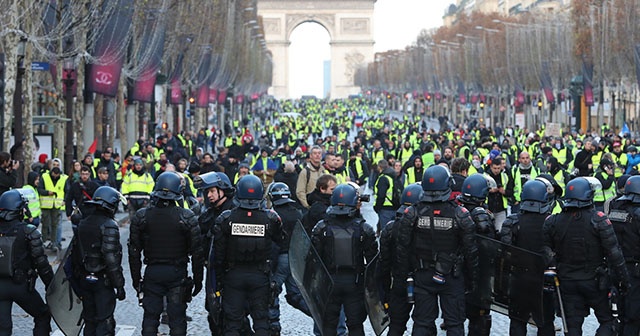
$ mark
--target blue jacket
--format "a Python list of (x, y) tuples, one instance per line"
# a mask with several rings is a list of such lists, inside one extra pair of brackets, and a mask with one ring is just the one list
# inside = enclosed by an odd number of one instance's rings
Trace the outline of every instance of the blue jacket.
[(626, 170), (625, 174), (630, 174), (635, 166), (639, 164), (640, 164), (640, 154), (636, 153), (635, 155), (627, 154), (628, 161)]

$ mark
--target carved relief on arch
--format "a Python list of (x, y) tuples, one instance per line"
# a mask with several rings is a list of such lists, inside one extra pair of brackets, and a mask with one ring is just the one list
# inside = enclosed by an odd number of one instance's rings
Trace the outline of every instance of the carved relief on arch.
[(356, 50), (352, 50), (352, 51), (345, 54), (345, 62), (346, 66), (344, 75), (347, 82), (352, 84), (354, 81), (354, 76), (357, 69), (365, 64), (365, 57), (360, 51)]
[(306, 14), (288, 14), (286, 17), (286, 26), (287, 36), (290, 36), (293, 31), (296, 27), (302, 23), (307, 22), (315, 22), (323, 26), (329, 33), (331, 39), (335, 38), (335, 16), (331, 14), (313, 14), (310, 13)]
[(272, 34), (276, 35), (281, 34), (282, 27), (281, 26), (281, 20), (278, 18), (265, 18), (263, 19), (264, 29), (266, 34)]

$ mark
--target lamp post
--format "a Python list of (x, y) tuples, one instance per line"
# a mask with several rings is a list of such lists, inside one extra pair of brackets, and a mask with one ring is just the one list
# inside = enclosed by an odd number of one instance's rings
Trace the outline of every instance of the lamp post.
[(73, 138), (74, 132), (73, 128), (74, 124), (73, 115), (73, 86), (75, 82), (74, 72), (76, 71), (75, 66), (75, 62), (74, 58), (70, 57), (64, 60), (63, 65), (64, 76), (63, 80), (66, 86), (65, 94), (66, 110), (66, 118), (68, 119), (68, 123), (66, 129), (65, 154), (64, 166), (66, 172), (70, 171), (72, 166), (72, 162), (74, 155)]
[(22, 101), (23, 87), (22, 83), (25, 71), (24, 62), (25, 54), (25, 50), (27, 39), (23, 37), (18, 41), (17, 52), (18, 60), (17, 67), (18, 65), (17, 72), (16, 83), (13, 100), (14, 100), (14, 143), (17, 147), (22, 142), (23, 134), (23, 124)]

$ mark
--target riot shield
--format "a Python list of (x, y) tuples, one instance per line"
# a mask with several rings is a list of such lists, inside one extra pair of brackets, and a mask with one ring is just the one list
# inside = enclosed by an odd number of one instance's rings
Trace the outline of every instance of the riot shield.
[(82, 318), (82, 314), (83, 308), (81, 300), (72, 287), (70, 258), (73, 242), (73, 240), (65, 252), (65, 253), (60, 265), (56, 271), (53, 279), (47, 290), (45, 297), (52, 317), (59, 328), (65, 335), (71, 336), (78, 336), (83, 328), (84, 322)]
[(483, 306), (490, 305), (491, 310), (525, 322), (530, 322), (532, 316), (543, 324), (543, 298), (544, 272), (545, 266), (543, 258), (540, 254), (517, 247), (505, 244), (499, 241), (476, 234), (479, 252), (480, 268), (478, 290), (472, 297), (476, 305)]
[(321, 327), (323, 323), (325, 309), (333, 288), (333, 280), (312, 244), (310, 239), (300, 222), (295, 227), (292, 233), (289, 250), (289, 262), (292, 277), (298, 286), (316, 324)]
[(390, 324), (390, 320), (386, 310), (382, 301), (384, 297), (384, 291), (381, 285), (377, 280), (378, 279), (377, 272), (377, 266), (379, 258), (379, 254), (369, 262), (365, 271), (365, 302), (370, 322), (376, 335), (381, 335)]

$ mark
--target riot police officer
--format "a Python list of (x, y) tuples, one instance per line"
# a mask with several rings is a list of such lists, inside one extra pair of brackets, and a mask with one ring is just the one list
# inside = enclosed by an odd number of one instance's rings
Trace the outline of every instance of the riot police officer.
[[(536, 179), (528, 181), (524, 184), (521, 194), (520, 213), (508, 216), (499, 234), (500, 240), (506, 244), (513, 245), (537, 253), (541, 253), (543, 244), (542, 223), (552, 212), (556, 203), (553, 185), (546, 179), (538, 176)], [(533, 308), (528, 296), (523, 294), (530, 292), (527, 279), (516, 279), (513, 283), (514, 287), (513, 292), (522, 294), (511, 296), (513, 306), (518, 308), (510, 311), (510, 335), (517, 336), (527, 334), (527, 322), (531, 316), (537, 327), (539, 336), (550, 336), (555, 335), (554, 320), (554, 293), (548, 289), (553, 288), (554, 284), (549, 285), (543, 294), (542, 315)], [(554, 279), (547, 279), (553, 282)]]
[(22, 222), (27, 204), (26, 198), (16, 189), (4, 192), (0, 197), (0, 248), (3, 252), (0, 258), (0, 335), (12, 335), (12, 326), (11, 309), (14, 301), (34, 318), (33, 335), (40, 336), (49, 335), (51, 319), (48, 308), (39, 294), (35, 289), (35, 280), (39, 274), (47, 289), (53, 278), (53, 272), (45, 254), (40, 232), (34, 226)]
[(624, 195), (615, 200), (610, 203), (610, 211), (608, 215), (612, 223), (619, 244), (625, 259), (625, 264), (629, 274), (630, 286), (628, 293), (624, 296), (623, 313), (623, 329), (620, 335), (638, 335), (640, 332), (640, 176), (632, 176), (627, 179), (624, 189)]
[(610, 221), (605, 214), (594, 209), (593, 198), (597, 189), (601, 188), (598, 181), (590, 178), (579, 177), (570, 181), (566, 186), (564, 208), (560, 214), (552, 215), (545, 220), (543, 228), (544, 243), (543, 250), (551, 268), (557, 267), (557, 275), (559, 279), (569, 335), (582, 335), (583, 318), (589, 314), (589, 308), (593, 309), (600, 325), (597, 331), (597, 335), (610, 335), (613, 329), (613, 318), (608, 298), (611, 283), (609, 279), (607, 265), (611, 268), (613, 284), (623, 294), (629, 286), (629, 279), (623, 256)]
[(214, 245), (215, 251), (214, 264), (217, 281), (217, 287), (223, 291), (222, 307), (224, 314), (224, 335), (240, 335), (247, 302), (249, 303), (249, 310), (253, 323), (253, 327), (256, 336), (269, 336), (268, 307), (271, 297), (270, 260), (273, 243), (281, 244), (283, 239), (281, 229), (282, 224), (280, 218), (275, 211), (264, 209), (264, 193), (262, 181), (254, 175), (245, 175), (238, 182), (236, 196), (239, 206), (233, 209), (223, 212), (216, 220), (214, 228)]
[(349, 335), (355, 336), (364, 335), (363, 323), (367, 315), (366, 308), (364, 304), (364, 271), (367, 263), (373, 259), (379, 251), (374, 230), (358, 213), (359, 199), (357, 190), (349, 184), (340, 184), (333, 190), (331, 198), (331, 205), (327, 210), (325, 219), (319, 221), (313, 229), (311, 237), (312, 243), (330, 274), (334, 282), (333, 291), (325, 308), (322, 335), (336, 335), (341, 306), (344, 308)]
[(390, 321), (388, 336), (399, 336), (404, 335), (413, 305), (407, 301), (406, 282), (407, 274), (399, 274), (395, 264), (396, 247), (398, 226), (396, 222), (402, 215), (406, 208), (416, 203), (421, 199), (423, 191), (419, 183), (414, 183), (407, 186), (403, 191), (401, 198), (401, 204), (396, 213), (396, 220), (390, 222), (386, 224), (381, 232), (380, 239), (380, 260), (378, 266), (382, 285), (387, 293), (388, 310)]
[[(470, 213), (472, 219), (476, 226), (476, 233), (491, 238), (495, 238), (496, 234), (493, 215), (489, 210), (485, 208), (485, 202), (491, 188), (496, 188), (497, 184), (490, 176), (477, 173), (467, 177), (462, 184), (461, 188), (461, 192), (457, 199)], [(491, 325), (490, 304), (479, 306), (472, 303), (468, 296), (466, 303), (466, 313), (469, 320), (468, 335), (488, 336), (490, 333)], [(484, 289), (490, 290), (490, 283), (479, 283), (480, 286), (487, 286)], [(491, 271), (484, 268), (482, 271)]]
[[(129, 245), (129, 261), (133, 284), (144, 309), (144, 317), (142, 325), (142, 335), (157, 335), (160, 316), (163, 310), (163, 297), (167, 298), (167, 310), (171, 335), (186, 335), (186, 313), (187, 303), (202, 289), (203, 273), (203, 254), (200, 230), (194, 212), (177, 205), (182, 199), (181, 180), (175, 172), (165, 172), (158, 177), (151, 198), (151, 206), (137, 211), (131, 223)], [(144, 251), (144, 261), (147, 266), (145, 270), (144, 283), (141, 274), (141, 255)], [(193, 279), (187, 276), (187, 266), (190, 254), (191, 256)]]
[[(226, 174), (218, 172), (210, 172), (198, 176), (194, 178), (194, 187), (199, 190), (202, 190), (205, 201), (206, 208), (204, 212), (198, 217), (198, 221), (202, 236), (203, 246), (206, 260), (211, 260), (211, 242), (213, 234), (213, 228), (216, 219), (223, 211), (234, 209), (233, 196), (235, 190)], [(215, 281), (207, 282), (205, 304), (205, 308), (208, 313), (208, 317), (209, 328), (214, 336), (222, 332), (221, 309), (220, 299)], [(215, 279), (213, 264), (209, 261), (207, 279)]]
[[(296, 206), (296, 202), (291, 197), (291, 192), (289, 188), (285, 183), (279, 182), (275, 182), (269, 186), (267, 194), (274, 210), (279, 215), (282, 220), (282, 230), (284, 234), (284, 241), (277, 248), (277, 262), (273, 277), (278, 293), (281, 292), (283, 283), (285, 285), (287, 293), (285, 297), (288, 303), (295, 308), (310, 316), (312, 316), (291, 274), (289, 266), (289, 246), (291, 234), (296, 225), (301, 225), (302, 215), (300, 207)], [(279, 321), (280, 314), (278, 298), (269, 309), (270, 328), (273, 335), (279, 335), (281, 328)]]
[(113, 218), (120, 203), (126, 204), (126, 199), (114, 188), (107, 186), (102, 186), (95, 191), (93, 199), (85, 201), (85, 205), (94, 207), (89, 216), (80, 221), (77, 228), (77, 234), (71, 254), (72, 268), (75, 280), (79, 287), (83, 305), (83, 316), (85, 323), (84, 331), (85, 335), (111, 335), (115, 334), (116, 323), (113, 316), (116, 304), (116, 298), (121, 301), (125, 299), (124, 280), (121, 263), (122, 259), (122, 247), (120, 243), (119, 227)]
[[(471, 288), (475, 288), (477, 279), (478, 253), (475, 235), (476, 228), (467, 209), (449, 200), (451, 192), (451, 177), (448, 170), (444, 166), (436, 165), (426, 170), (422, 180), (423, 196), (417, 204), (406, 209), (399, 222), (396, 259), (400, 274), (408, 274), (407, 283), (415, 282), (415, 305), (412, 318), (414, 322), (413, 335), (436, 335), (435, 320), (438, 316), (438, 297), (443, 310), (443, 319), (448, 335), (463, 335), (465, 315), (465, 277), (469, 277)], [(467, 264), (467, 272), (463, 272), (463, 259)]]

